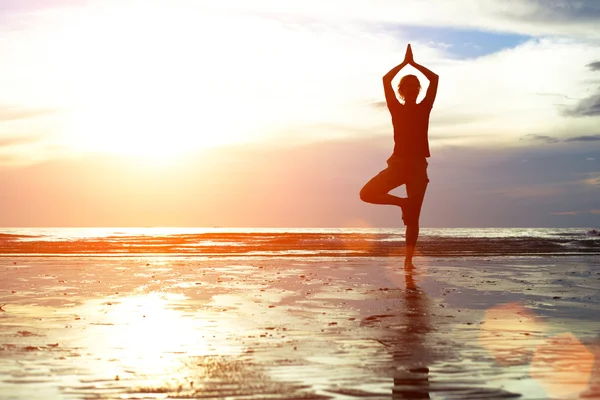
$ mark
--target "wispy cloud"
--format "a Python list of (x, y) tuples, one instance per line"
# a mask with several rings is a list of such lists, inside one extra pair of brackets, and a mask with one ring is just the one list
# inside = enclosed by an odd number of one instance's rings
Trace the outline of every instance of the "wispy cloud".
[(55, 111), (51, 109), (31, 109), (23, 107), (13, 106), (0, 106), (0, 123), (10, 121), (24, 119), (34, 118), (40, 116), (49, 114)]
[(520, 138), (519, 140), (528, 139), (528, 140), (537, 141), (542, 141), (548, 143), (555, 143), (560, 141), (558, 138), (545, 135), (531, 134), (527, 134), (524, 138)]
[(520, 198), (529, 198), (546, 197), (555, 196), (559, 194), (563, 193), (567, 190), (563, 187), (552, 185), (533, 185), (529, 186), (515, 187), (503, 189), (495, 191), (495, 193), (501, 196)]
[(2, 148), (17, 145), (30, 144), (36, 142), (41, 138), (38, 136), (28, 136), (24, 135), (22, 136), (4, 137), (0, 137), (0, 148)]
[(587, 135), (572, 137), (566, 139), (563, 141), (569, 142), (573, 142), (578, 141), (583, 142), (600, 141), (600, 134), (595, 134), (597, 135)]
[(563, 138), (553, 136), (534, 134), (529, 134), (519, 139), (520, 140), (527, 140), (541, 142), (549, 143), (568, 142), (591, 142), (600, 141), (600, 134), (590, 135), (585, 135)]
[(374, 108), (381, 109), (387, 109), (387, 105), (386, 101), (371, 101), (370, 103)]
[(585, 179), (582, 179), (580, 182), (587, 186), (598, 187), (600, 188), (600, 172), (595, 172), (597, 173), (589, 173), (590, 177)]

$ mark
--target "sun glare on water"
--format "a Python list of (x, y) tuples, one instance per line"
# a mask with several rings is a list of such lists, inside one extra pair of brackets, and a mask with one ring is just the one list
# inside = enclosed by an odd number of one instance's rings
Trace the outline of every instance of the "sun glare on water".
[[(239, 346), (228, 344), (225, 337), (216, 338), (213, 332), (230, 327), (217, 327), (214, 315), (196, 310), (178, 310), (178, 302), (185, 300), (184, 296), (173, 294), (153, 292), (130, 297), (124, 296), (101, 302), (92, 301), (84, 307), (88, 311), (93, 310), (95, 317), (80, 344), (97, 355), (102, 362), (89, 366), (97, 375), (112, 376), (120, 371), (129, 370), (140, 376), (147, 376), (156, 379), (168, 374), (175, 375), (183, 371), (176, 371), (181, 365), (182, 358), (222, 355), (234, 356), (240, 353)], [(119, 368), (112, 363), (106, 363), (101, 360), (118, 360)]]

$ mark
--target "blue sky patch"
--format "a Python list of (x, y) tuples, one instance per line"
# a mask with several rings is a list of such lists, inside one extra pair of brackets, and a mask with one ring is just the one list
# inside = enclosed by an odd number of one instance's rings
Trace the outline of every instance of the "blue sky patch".
[(501, 50), (515, 47), (531, 39), (531, 36), (510, 33), (488, 32), (476, 30), (470, 30), (450, 28), (430, 27), (403, 25), (385, 26), (385, 31), (397, 32), (411, 40), (423, 42), (434, 42), (445, 48), (448, 53), (458, 58), (475, 58), (500, 51)]

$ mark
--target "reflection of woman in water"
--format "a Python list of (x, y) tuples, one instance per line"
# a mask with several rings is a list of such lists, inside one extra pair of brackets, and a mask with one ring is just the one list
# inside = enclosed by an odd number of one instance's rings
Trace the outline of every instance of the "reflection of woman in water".
[(426, 345), (427, 334), (431, 331), (429, 301), (427, 296), (416, 284), (410, 271), (405, 275), (406, 287), (404, 294), (404, 320), (405, 326), (398, 333), (391, 348), (396, 370), (394, 377), (394, 386), (392, 392), (392, 399), (430, 399), (429, 374), (428, 364), (431, 357)]
[[(391, 115), (394, 131), (394, 140), (395, 144), (393, 154), (387, 161), (388, 167), (373, 178), (363, 187), (360, 193), (360, 198), (367, 203), (394, 205), (401, 207), (403, 212), (403, 220), (406, 227), (406, 249), (405, 268), (409, 269), (413, 268), (412, 259), (419, 232), (419, 218), (422, 204), (428, 182), (426, 158), (430, 156), (428, 141), (428, 134), (429, 116), (436, 96), (438, 84), (438, 75), (414, 61), (411, 48), (409, 43), (403, 62), (389, 71), (383, 78), (384, 89), (387, 106)], [(411, 65), (426, 76), (429, 81), (429, 85), (424, 100), (417, 104), (416, 100), (421, 88), (418, 78), (414, 75), (407, 75), (402, 78), (398, 87), (398, 92), (404, 103), (399, 102), (392, 87), (392, 81), (396, 74), (406, 65)], [(408, 198), (401, 198), (387, 193), (405, 183)]]

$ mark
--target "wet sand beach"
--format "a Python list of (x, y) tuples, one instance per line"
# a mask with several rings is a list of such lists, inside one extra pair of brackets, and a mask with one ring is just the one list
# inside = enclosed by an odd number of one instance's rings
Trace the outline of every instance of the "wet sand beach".
[(69, 257), (3, 256), (0, 266), (0, 399), (153, 399), (166, 398), (295, 399), (418, 398), (445, 399), (535, 399), (600, 398), (600, 259), (596, 256), (483, 257), (455, 258), (418, 257), (416, 273), (405, 273), (401, 257), (170, 257), (166, 256), (92, 257), (81, 255)]

